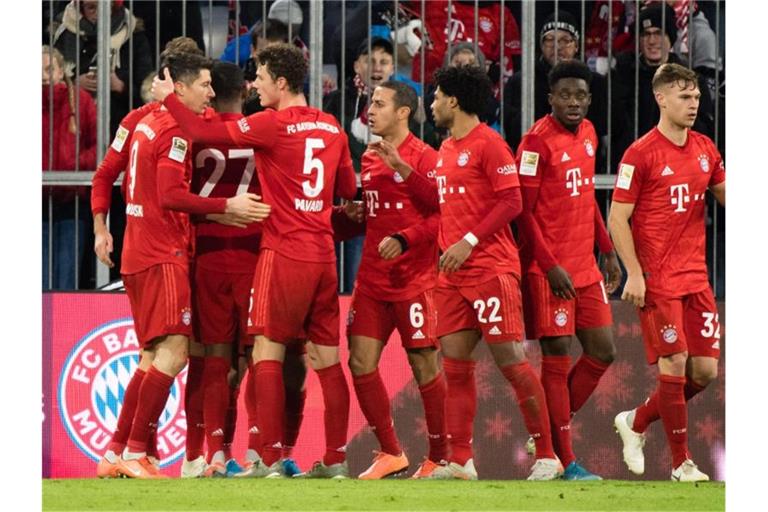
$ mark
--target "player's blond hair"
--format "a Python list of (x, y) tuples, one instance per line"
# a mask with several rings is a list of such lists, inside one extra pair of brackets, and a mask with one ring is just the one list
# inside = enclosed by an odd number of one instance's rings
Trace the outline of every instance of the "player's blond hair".
[(685, 89), (691, 87), (698, 87), (698, 76), (694, 71), (675, 63), (667, 63), (660, 66), (655, 73), (652, 80), (652, 87), (655, 92), (665, 85), (674, 84), (678, 84), (681, 89)]

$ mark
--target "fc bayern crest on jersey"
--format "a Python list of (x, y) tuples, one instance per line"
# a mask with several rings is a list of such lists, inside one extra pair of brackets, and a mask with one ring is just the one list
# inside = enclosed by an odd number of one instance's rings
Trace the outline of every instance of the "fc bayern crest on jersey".
[(490, 33), (492, 31), (493, 27), (493, 23), (489, 18), (485, 16), (481, 16), (479, 19), (479, 25), (482, 31), (486, 33)]
[(459, 155), (457, 161), (457, 165), (461, 167), (464, 167), (468, 163), (470, 155), (468, 151), (462, 151)]
[(709, 158), (706, 154), (702, 154), (698, 157), (700, 164), (701, 170), (705, 173), (709, 172), (710, 168), (709, 162)]
[[(104, 324), (91, 331), (78, 341), (68, 355), (64, 363), (58, 387), (59, 414), (66, 431), (72, 441), (83, 453), (94, 461), (98, 461), (106, 450), (116, 426), (127, 386), (138, 364), (140, 347), (131, 318), (124, 318)], [(157, 447), (161, 468), (177, 461), (184, 453), (187, 428), (183, 405), (183, 391), (187, 373), (185, 368), (174, 380), (166, 406), (158, 421)]]
[(567, 310), (561, 308), (557, 310), (556, 309), (554, 318), (555, 324), (559, 327), (564, 327), (568, 321), (568, 317)]
[(674, 325), (665, 325), (661, 330), (663, 340), (667, 343), (671, 344), (675, 343), (678, 339), (678, 333)]
[(594, 157), (595, 153), (594, 151), (594, 147), (592, 142), (590, 139), (586, 139), (584, 142), (586, 152), (590, 157)]

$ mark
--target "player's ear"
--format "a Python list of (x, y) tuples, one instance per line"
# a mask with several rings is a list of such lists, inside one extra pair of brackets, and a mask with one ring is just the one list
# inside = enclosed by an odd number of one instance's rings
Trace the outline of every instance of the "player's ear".
[(554, 96), (551, 92), (549, 93), (548, 94), (548, 102), (550, 106), (553, 106), (553, 102)]

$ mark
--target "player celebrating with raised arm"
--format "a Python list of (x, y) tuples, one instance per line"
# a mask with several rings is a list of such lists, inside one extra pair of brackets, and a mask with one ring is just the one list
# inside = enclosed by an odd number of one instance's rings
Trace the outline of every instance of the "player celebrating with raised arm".
[(338, 194), (352, 200), (356, 191), (355, 179), (345, 135), (333, 117), (307, 105), (301, 90), (307, 69), (306, 61), (298, 48), (279, 43), (259, 51), (256, 86), (263, 106), (272, 108), (237, 121), (203, 122), (172, 95), (168, 78), (154, 80), (153, 91), (155, 99), (162, 101), (192, 139), (202, 143), (253, 147), (265, 200), (272, 208), (270, 219), (265, 225), (254, 282), (258, 287), (253, 290), (249, 333), (256, 335), (253, 355), (261, 436), (263, 447), (261, 457), (244, 476), (274, 477), (281, 474), (281, 455), (285, 402), (282, 367), (287, 343), (306, 334), (309, 359), (318, 374), (324, 397), (326, 449), (325, 455), (306, 476), (313, 477), (346, 477), (348, 473), (345, 454), (349, 411), (349, 391), (339, 360), (338, 304), (334, 246), (330, 219), (335, 181), (339, 179)]
[[(621, 269), (595, 200), (594, 184), (597, 135), (591, 122), (585, 118), (590, 102), (590, 71), (584, 63), (575, 60), (557, 64), (549, 73), (551, 114), (539, 119), (524, 136), (517, 151), (518, 172), (523, 194), (523, 212), (517, 220), (522, 234), (521, 253), (523, 277), (525, 324), (528, 338), (540, 340), (543, 355), (541, 380), (545, 391), (551, 423), (554, 449), (565, 468), (563, 478), (567, 480), (594, 480), (600, 478), (586, 470), (576, 460), (571, 443), (570, 418), (586, 401), (613, 360), (615, 349), (613, 341), (611, 311), (607, 296), (620, 285)], [(593, 255), (596, 239), (605, 259), (609, 280), (606, 287)], [(574, 336), (581, 343), (584, 354), (571, 369), (570, 347)]]
[(725, 172), (722, 159), (714, 143), (707, 137), (690, 129), (696, 119), (700, 95), (695, 72), (676, 64), (663, 64), (655, 73), (652, 85), (660, 113), (658, 125), (631, 145), (620, 161), (608, 223), (611, 235), (628, 274), (622, 298), (638, 307), (648, 363), (658, 366), (658, 388), (644, 403), (633, 410), (619, 413), (613, 422), (623, 442), (623, 455), (630, 472), (643, 475), (645, 431), (650, 423), (661, 417), (672, 456), (672, 481), (705, 481), (710, 479), (691, 460), (687, 439), (687, 401), (700, 392), (716, 377), (721, 334), (718, 311), (708, 279), (705, 252), (705, 197), (708, 189), (721, 205), (725, 206)]
[(437, 360), (436, 315), (432, 296), (437, 276), (437, 232), (439, 219), (437, 193), (433, 173), (438, 157), (436, 151), (409, 132), (408, 123), (417, 110), (418, 100), (414, 90), (408, 84), (388, 80), (374, 90), (368, 116), (371, 132), (383, 139), (371, 144), (361, 159), (361, 181), (365, 199), (366, 237), (350, 310), (347, 331), (350, 349), (349, 364), (359, 403), (381, 446), (369, 468), (359, 475), (360, 479), (379, 479), (405, 471), (410, 463), (399, 444), (390, 412), (390, 401), (378, 368), (382, 351), (393, 330), (397, 328), (422, 396), (430, 446), (429, 455), (416, 473), (417, 478), (425, 476), (448, 456), (444, 409), (446, 385)]
[[(202, 198), (189, 192), (191, 169), (189, 145), (175, 120), (167, 111), (157, 110), (145, 116), (137, 126), (130, 142), (129, 174), (127, 184), (127, 220), (121, 272), (133, 314), (137, 337), (145, 349), (138, 369), (145, 372), (140, 385), (131, 430), (122, 458), (117, 460), (117, 471), (124, 476), (139, 478), (158, 478), (162, 476), (146, 457), (146, 445), (157, 425), (158, 419), (165, 405), (174, 378), (187, 363), (188, 339), (191, 333), (191, 309), (189, 275), (189, 214), (217, 213), (230, 215), (239, 222), (247, 223), (264, 219), (269, 210), (262, 211), (256, 195), (245, 193), (232, 198)], [(167, 63), (171, 71), (173, 94), (196, 118), (208, 104), (213, 94), (210, 84), (210, 60), (198, 55), (180, 53), (168, 56)]]
[(441, 145), (436, 171), (440, 207), (439, 246), (443, 253), (439, 261), (440, 274), (434, 300), (438, 313), (438, 334), (444, 357), (443, 362), (448, 388), (446, 412), (451, 451), (450, 463), (433, 471), (431, 478), (477, 479), (472, 452), (473, 425), (477, 404), (474, 376), (475, 363), (472, 354), (481, 338), (485, 339), (496, 363), (515, 391), (528, 431), (536, 442), (537, 458), (529, 480), (551, 480), (560, 476), (563, 468), (553, 452), (546, 400), (541, 383), (527, 360), (523, 344), (521, 295), (519, 286), (520, 268), (518, 253), (509, 224), (523, 210), (514, 154), (501, 137), (478, 118), (491, 92), (491, 82), (484, 70), (471, 66), (442, 68), (435, 73), (436, 93), (432, 108), (436, 125), (450, 129), (451, 136)]

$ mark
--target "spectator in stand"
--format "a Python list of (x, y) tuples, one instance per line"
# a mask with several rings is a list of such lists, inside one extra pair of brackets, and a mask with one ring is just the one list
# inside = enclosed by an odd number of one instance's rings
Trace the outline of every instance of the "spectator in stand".
[[(637, 135), (643, 135), (658, 123), (659, 111), (651, 84), (656, 70), (664, 63), (681, 63), (680, 57), (670, 51), (677, 39), (677, 30), (674, 10), (666, 4), (652, 4), (639, 12), (640, 54), (623, 54), (618, 56), (612, 79), (612, 130), (611, 161), (616, 162), (635, 139), (635, 123), (637, 123)], [(701, 94), (698, 113), (692, 129), (713, 139), (714, 135), (714, 104), (708, 88), (700, 75), (699, 86)], [(635, 94), (637, 90), (637, 119), (635, 119)], [(638, 82), (635, 81), (635, 67), (637, 63), (638, 69)], [(662, 6), (666, 11), (662, 26)]]
[[(42, 150), (43, 171), (94, 170), (96, 162), (96, 108), (93, 100), (87, 92), (74, 86), (66, 74), (63, 56), (59, 51), (46, 45), (42, 47)], [(75, 268), (80, 266), (85, 247), (85, 220), (88, 216), (88, 205), (81, 201), (79, 215), (75, 215), (75, 197), (87, 198), (87, 187), (43, 187), (43, 231), (42, 235), (43, 257), (43, 289), (72, 289), (76, 287)], [(49, 281), (49, 258), (53, 255), (52, 268), (52, 281)], [(49, 195), (53, 206), (52, 216), (49, 217)], [(52, 245), (49, 249), (49, 237), (52, 233)], [(78, 233), (76, 246), (75, 235), (76, 228)]]
[[(550, 89), (548, 81), (548, 74), (556, 62), (578, 59), (578, 55), (580, 35), (577, 22), (570, 13), (560, 10), (556, 22), (554, 13), (545, 19), (539, 33), (540, 57), (536, 60), (534, 91), (534, 119), (539, 119), (552, 111), (548, 98)], [(521, 73), (516, 73), (506, 84), (504, 94), (505, 103), (504, 108), (505, 135), (507, 143), (513, 148), (517, 148), (521, 138), (521, 93), (523, 77)], [(599, 138), (602, 139), (607, 133), (607, 86), (605, 77), (593, 71), (590, 90), (593, 97), (586, 117), (591, 121)], [(604, 163), (604, 153), (600, 148), (595, 171), (601, 173)], [(606, 144), (600, 143), (597, 147), (601, 148)]]
[[(250, 52), (249, 57), (245, 60), (244, 71), (245, 80), (250, 83), (255, 81), (257, 64), (256, 59), (258, 51), (268, 46), (279, 43), (288, 43), (288, 27), (282, 22), (275, 20), (268, 19), (263, 21), (258, 21), (252, 28), (249, 34), (250, 40)], [(235, 58), (234, 54), (230, 55), (224, 54), (221, 61), (234, 62)]]
[[(124, 1), (112, 1), (111, 24), (110, 89), (110, 134), (115, 132), (121, 119), (129, 112), (131, 103), (129, 94), (133, 94), (133, 106), (139, 106), (142, 101), (140, 95), (142, 81), (153, 69), (151, 52), (142, 21), (134, 16), (124, 5)], [(66, 6), (61, 16), (61, 23), (54, 35), (54, 45), (63, 55), (66, 61), (75, 64), (78, 85), (95, 95), (97, 90), (97, 34), (98, 2), (93, 0), (73, 1)], [(133, 86), (131, 91), (129, 66), (133, 67)], [(133, 44), (132, 56), (130, 48)]]
[[(142, 20), (147, 28), (145, 33), (151, 50), (152, 60), (154, 62), (155, 51), (162, 51), (170, 41), (180, 36), (184, 36), (193, 39), (199, 48), (205, 50), (207, 39), (204, 35), (201, 6), (207, 11), (207, 2), (160, 0), (162, 1), (134, 1), (128, 4), (133, 10), (133, 14)], [(155, 30), (158, 23), (160, 27), (159, 35)], [(159, 41), (155, 39), (159, 36)]]

